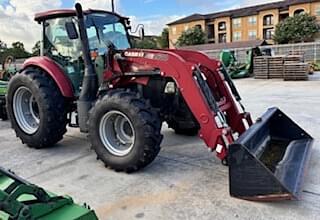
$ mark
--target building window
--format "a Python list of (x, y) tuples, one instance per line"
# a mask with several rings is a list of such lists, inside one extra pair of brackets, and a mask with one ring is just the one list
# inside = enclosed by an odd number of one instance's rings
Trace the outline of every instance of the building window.
[(274, 29), (272, 28), (268, 28), (270, 29), (264, 29), (263, 32), (263, 38), (266, 40), (272, 40), (274, 33)]
[(267, 15), (263, 17), (263, 24), (264, 26), (268, 26), (273, 25), (273, 15)]
[(176, 27), (172, 27), (172, 34), (175, 35), (176, 35), (177, 30)]
[(240, 28), (241, 26), (241, 19), (240, 18), (238, 19), (233, 19), (233, 27), (236, 28)]
[(249, 25), (253, 26), (257, 24), (257, 17), (256, 16), (253, 16), (249, 17), (248, 21)]
[(283, 13), (279, 15), (279, 22), (281, 22), (288, 18), (289, 17), (289, 13)]
[(305, 10), (303, 9), (298, 9), (294, 11), (294, 16), (297, 15), (304, 14), (305, 12)]
[(226, 43), (227, 41), (227, 37), (226, 33), (222, 33), (224, 34), (219, 34), (219, 43)]
[(209, 24), (207, 27), (208, 35), (208, 39), (214, 39), (215, 37), (215, 28), (214, 24)]
[(195, 25), (196, 28), (201, 29), (202, 29), (202, 26), (200, 25)]
[(320, 16), (320, 5), (318, 5), (315, 10), (315, 12), (316, 16)]
[(249, 31), (248, 36), (249, 34), (249, 39), (252, 40), (256, 40), (257, 38), (257, 33), (254, 29), (253, 31)]
[(218, 27), (219, 31), (225, 31), (226, 29), (226, 22), (219, 22)]
[(233, 35), (233, 40), (236, 41), (240, 41), (241, 39), (241, 32), (234, 32)]

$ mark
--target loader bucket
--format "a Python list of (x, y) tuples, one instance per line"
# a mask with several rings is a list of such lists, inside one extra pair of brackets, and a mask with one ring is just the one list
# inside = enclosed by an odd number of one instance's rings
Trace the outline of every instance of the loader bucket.
[(247, 200), (262, 201), (289, 200), (294, 200), (298, 199), (301, 192), (303, 178), (309, 160), (310, 150), (314, 139), (302, 129), (281, 111), (275, 107), (267, 111), (263, 116), (234, 142), (229, 148), (229, 168), (230, 192), (231, 196)]

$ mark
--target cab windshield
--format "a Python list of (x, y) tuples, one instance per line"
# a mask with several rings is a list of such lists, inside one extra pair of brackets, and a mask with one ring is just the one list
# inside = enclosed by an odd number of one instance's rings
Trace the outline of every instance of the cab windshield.
[[(81, 41), (79, 38), (73, 40), (68, 37), (66, 27), (66, 23), (75, 22), (76, 18), (74, 17), (60, 17), (62, 18), (49, 19), (44, 22), (44, 30), (43, 55), (48, 56), (59, 64), (65, 71), (73, 83), (75, 94), (78, 94), (85, 67), (83, 62)], [(102, 82), (102, 77), (105, 66), (105, 55), (107, 54), (109, 46), (113, 46), (120, 50), (124, 50), (130, 48), (127, 31), (123, 19), (113, 14), (105, 13), (94, 13), (85, 16), (85, 22), (89, 43), (92, 61), (94, 62), (99, 79), (99, 82)]]
[(102, 13), (93, 13), (95, 14), (90, 14), (86, 16), (86, 21), (85, 19), (90, 48), (92, 50), (96, 50), (100, 54), (105, 53), (107, 49), (110, 45), (114, 45), (116, 48), (121, 50), (130, 48), (130, 44), (128, 40), (127, 30), (124, 25), (120, 20), (120, 18), (112, 14)]

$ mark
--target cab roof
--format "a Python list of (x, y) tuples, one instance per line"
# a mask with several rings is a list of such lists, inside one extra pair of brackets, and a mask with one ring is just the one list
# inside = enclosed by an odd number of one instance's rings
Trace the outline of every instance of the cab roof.
[[(35, 16), (34, 20), (38, 22), (41, 22), (48, 19), (51, 19), (65, 17), (76, 16), (76, 11), (72, 9), (59, 9), (57, 10), (51, 10), (44, 12), (42, 12), (35, 14)], [(82, 12), (85, 14), (100, 13), (104, 13), (113, 14), (123, 19), (128, 19), (127, 17), (123, 17), (120, 15), (116, 13), (108, 12), (110, 11), (91, 9), (89, 9)]]

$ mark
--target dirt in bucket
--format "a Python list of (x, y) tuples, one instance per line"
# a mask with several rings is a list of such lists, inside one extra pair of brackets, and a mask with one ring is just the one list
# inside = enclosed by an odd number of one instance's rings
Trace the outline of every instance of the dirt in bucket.
[(278, 164), (283, 158), (285, 154), (287, 147), (289, 143), (287, 141), (279, 140), (270, 140), (270, 141), (264, 151), (260, 159), (263, 164), (274, 173)]

